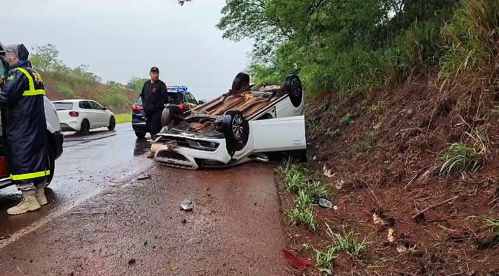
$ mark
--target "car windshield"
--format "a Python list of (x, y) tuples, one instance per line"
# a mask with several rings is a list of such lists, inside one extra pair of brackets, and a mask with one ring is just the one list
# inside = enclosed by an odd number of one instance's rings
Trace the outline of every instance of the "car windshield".
[(55, 102), (54, 105), (57, 111), (58, 110), (69, 110), (73, 109), (73, 103), (67, 102)]

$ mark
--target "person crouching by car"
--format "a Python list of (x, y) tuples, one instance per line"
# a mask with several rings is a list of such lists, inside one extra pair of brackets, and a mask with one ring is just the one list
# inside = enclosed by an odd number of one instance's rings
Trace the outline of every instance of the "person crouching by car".
[(5, 53), (6, 59), (9, 65), (9, 70), (5, 80), (0, 78), (0, 101), (2, 125), (4, 130), (4, 152), (12, 181), (22, 193), (22, 199), (19, 204), (7, 210), (8, 215), (16, 215), (40, 209), (41, 205), (48, 204), (45, 196), (46, 176), (51, 173), (47, 168), (47, 146), (46, 123), (44, 104), (44, 85), (41, 77), (31, 66), (28, 60), (29, 53), (23, 44), (6, 46)]
[[(168, 102), (168, 97), (166, 84), (159, 79), (159, 69), (156, 67), (152, 67), (150, 70), (150, 81), (146, 81), (142, 89), (141, 96), (142, 101), (144, 104), (144, 108), (146, 120), (146, 127), (149, 131), (151, 136), (152, 137), (161, 131), (162, 127), (161, 120), (161, 115), (163, 110), (165, 106)], [(151, 158), (153, 156), (148, 156)]]

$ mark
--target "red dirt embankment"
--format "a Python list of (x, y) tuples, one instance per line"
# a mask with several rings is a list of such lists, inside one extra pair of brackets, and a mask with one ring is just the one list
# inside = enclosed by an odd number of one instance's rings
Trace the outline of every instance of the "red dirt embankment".
[[(313, 178), (323, 180), (330, 190), (333, 203), (338, 209), (313, 209), (320, 229), (314, 234), (302, 228), (296, 227), (290, 229), (290, 246), (304, 256), (315, 259), (315, 251), (303, 249), (303, 243), (311, 243), (315, 249), (324, 250), (332, 241), (326, 234), (325, 222), (336, 232), (341, 233), (343, 227), (358, 234), (359, 242), (365, 238), (369, 243), (359, 258), (341, 255), (334, 260), (333, 275), (425, 275), (499, 275), (498, 238), (493, 235), (494, 229), (481, 216), (497, 216), (497, 200), (499, 196), (498, 157), (499, 147), (498, 116), (494, 108), (499, 97), (497, 84), (488, 81), (495, 78), (483, 78), (479, 75), (464, 77), (440, 90), (436, 74), (409, 79), (404, 85), (391, 90), (380, 91), (343, 100), (333, 93), (312, 97), (307, 102), (308, 137), (311, 173)], [(457, 173), (448, 177), (439, 173), (444, 161), (441, 157), (451, 144), (461, 142), (477, 150), (487, 150), (480, 162), (483, 166), (475, 173)], [(282, 205), (285, 209), (292, 205), (291, 195), (284, 193)], [(317, 270), (309, 269), (309, 273), (316, 274)], [(473, 139), (482, 139), (483, 145)]]

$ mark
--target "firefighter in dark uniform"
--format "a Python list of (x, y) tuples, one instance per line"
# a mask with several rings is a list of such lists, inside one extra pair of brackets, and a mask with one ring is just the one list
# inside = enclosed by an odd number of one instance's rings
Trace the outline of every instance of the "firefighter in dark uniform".
[(6, 46), (6, 59), (9, 65), (9, 70), (5, 80), (0, 78), (0, 102), (4, 141), (5, 156), (12, 181), (22, 193), (22, 199), (19, 204), (7, 210), (8, 214), (15, 215), (39, 209), (41, 205), (48, 204), (45, 196), (46, 176), (51, 173), (47, 168), (47, 148), (46, 121), (44, 105), (44, 85), (41, 77), (32, 67), (28, 60), (29, 52), (23, 44)]

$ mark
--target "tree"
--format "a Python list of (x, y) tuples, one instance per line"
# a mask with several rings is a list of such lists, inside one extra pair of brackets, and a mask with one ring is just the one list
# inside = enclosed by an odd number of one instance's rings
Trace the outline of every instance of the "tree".
[[(237, 42), (247, 38), (254, 41), (250, 72), (255, 78), (263, 80), (275, 80), (289, 73), (299, 73), (307, 86), (316, 85), (317, 89), (331, 90), (344, 89), (360, 89), (359, 80), (365, 81), (366, 85), (372, 87), (372, 83), (384, 83), (388, 77), (383, 72), (388, 66), (383, 67), (383, 62), (395, 64), (396, 70), (404, 70), (413, 62), (411, 46), (403, 46), (400, 41), (402, 35), (422, 21), (437, 20), (440, 11), (451, 5), (455, 5), (460, 0), (366, 0), (362, 1), (316, 0), (227, 0), (222, 10), (222, 17), (217, 26), (223, 33), (223, 37)], [(419, 38), (410, 36), (406, 44), (414, 45), (414, 41)], [(426, 41), (433, 41), (430, 37), (422, 39)], [(414, 31), (416, 35), (425, 33)], [(372, 81), (368, 78), (379, 78)], [(371, 66), (380, 66), (377, 69)]]
[(59, 52), (54, 44), (48, 44), (36, 47), (31, 49), (35, 52), (31, 56), (32, 65), (38, 68), (43, 71), (48, 71), (53, 70), (61, 63), (58, 59), (59, 55)]
[(132, 90), (138, 93), (141, 93), (144, 83), (150, 79), (144, 78), (132, 77), (127, 83), (125, 86), (125, 88)]

